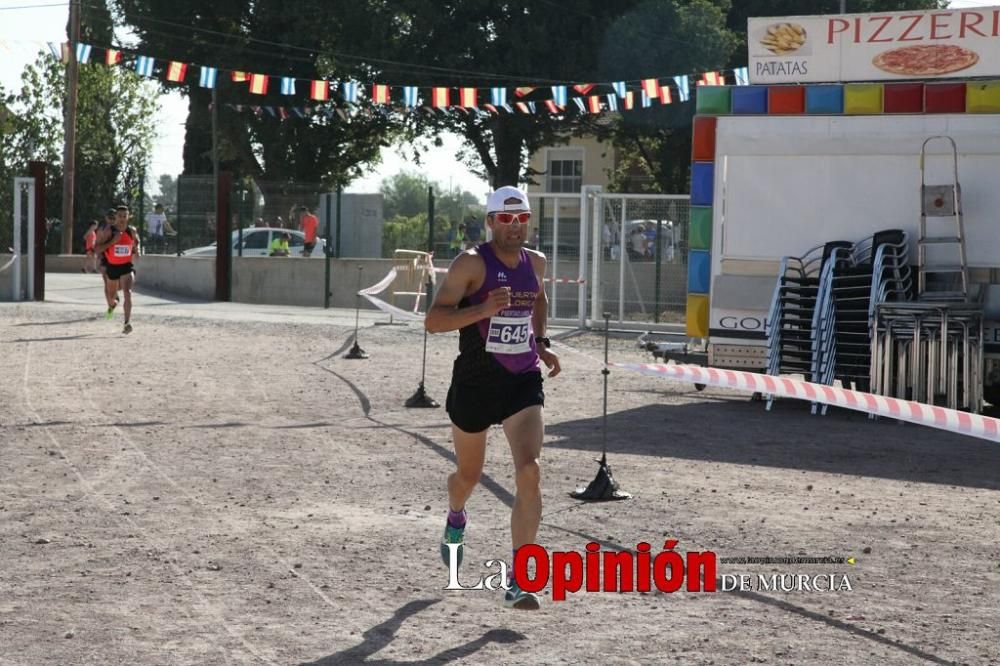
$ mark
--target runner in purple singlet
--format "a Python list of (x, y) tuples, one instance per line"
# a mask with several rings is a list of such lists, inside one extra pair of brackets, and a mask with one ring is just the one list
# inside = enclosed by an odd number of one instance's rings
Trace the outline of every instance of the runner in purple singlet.
[[(429, 333), (459, 330), (459, 355), (456, 359), (446, 405), (452, 424), (457, 470), (448, 477), (449, 513), (440, 550), (446, 565), (451, 554), (448, 544), (464, 544), (465, 504), (478, 482), (483, 467), (488, 430), (492, 424), (502, 424), (515, 465), (516, 494), (511, 516), (511, 534), (514, 554), (520, 546), (535, 542), (542, 509), (539, 460), (544, 433), (542, 410), (544, 398), (539, 360), (549, 369), (549, 378), (560, 373), (560, 364), (546, 337), (547, 300), (543, 284), (547, 261), (542, 253), (524, 248), (531, 215), (527, 196), (516, 187), (504, 186), (488, 196), (486, 221), (494, 239), (460, 254), (451, 265), (424, 322)], [(520, 590), (512, 579), (504, 604), (511, 608), (538, 609), (538, 596)], [(457, 549), (459, 563), (464, 546), (460, 545)]]

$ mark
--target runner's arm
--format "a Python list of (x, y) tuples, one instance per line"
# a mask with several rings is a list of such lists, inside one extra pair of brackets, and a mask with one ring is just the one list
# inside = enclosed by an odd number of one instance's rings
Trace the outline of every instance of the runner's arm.
[(481, 258), (464, 252), (454, 260), (445, 277), (425, 318), (425, 327), (428, 332), (435, 333), (454, 331), (491, 316), (498, 310), (488, 300), (480, 304), (459, 308), (458, 305), (472, 287), (479, 272), (483, 270)]
[(117, 228), (111, 227), (110, 229), (104, 232), (104, 240), (98, 240), (95, 249), (95, 254), (101, 254), (114, 244), (114, 241), (116, 236)]
[[(532, 316), (532, 325), (535, 337), (545, 337), (547, 326), (547, 313), (548, 303), (544, 280), (547, 270), (547, 262), (545, 256), (540, 252), (528, 250), (531, 254), (532, 262), (539, 284), (539, 292), (534, 305)], [(557, 354), (540, 342), (536, 347), (539, 358), (549, 370), (548, 377), (554, 377), (561, 372), (561, 364)]]

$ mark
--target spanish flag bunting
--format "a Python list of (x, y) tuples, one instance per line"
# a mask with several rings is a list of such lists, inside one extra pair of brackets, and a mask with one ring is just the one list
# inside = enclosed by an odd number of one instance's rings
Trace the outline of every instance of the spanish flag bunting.
[(721, 72), (711, 71), (713, 72), (705, 72), (699, 83), (701, 85), (717, 86), (724, 85), (724, 78)]
[(249, 80), (249, 89), (252, 94), (266, 95), (268, 87), (269, 77), (263, 74), (251, 74)]
[(627, 110), (632, 110), (634, 107), (634, 91), (627, 91), (624, 98), (625, 108)]
[(246, 72), (240, 71), (233, 71), (231, 74), (231, 80), (234, 82), (245, 82), (248, 80), (248, 76)]
[(668, 85), (663, 85), (660, 89), (660, 98), (661, 104), (667, 105), (672, 103), (672, 94), (670, 89)]
[(536, 89), (535, 87), (516, 87), (515, 92), (516, 96), (521, 97), (528, 95)]
[(572, 86), (574, 90), (582, 95), (587, 95), (588, 92), (595, 87), (594, 84), (579, 84)]
[(651, 99), (659, 96), (660, 85), (656, 78), (642, 80), (642, 86), (643, 90)]
[(478, 106), (477, 101), (477, 89), (475, 88), (466, 87), (460, 89), (460, 106), (467, 108), (475, 108)]
[(116, 65), (121, 63), (122, 59), (122, 55), (121, 51), (116, 50), (112, 49), (107, 49), (106, 54), (105, 61), (106, 65)]
[(373, 84), (372, 97), (373, 102), (379, 104), (387, 104), (390, 102), (389, 87), (388, 85), (378, 84)]
[(329, 98), (329, 89), (328, 82), (324, 80), (312, 80), (310, 88), (310, 95), (312, 99), (319, 101), (327, 101)]
[(450, 106), (450, 89), (445, 87), (436, 87), (432, 89), (432, 106), (435, 108), (441, 108)]
[(167, 80), (174, 82), (181, 82), (185, 79), (187, 64), (175, 61), (171, 61), (168, 65), (167, 72)]
[(588, 109), (590, 113), (601, 113), (601, 104), (600, 97), (596, 95), (587, 97), (588, 105)]

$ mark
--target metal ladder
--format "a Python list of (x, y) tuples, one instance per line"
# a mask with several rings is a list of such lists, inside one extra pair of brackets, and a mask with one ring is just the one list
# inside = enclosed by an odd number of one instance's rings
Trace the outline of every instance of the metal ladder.
[[(968, 273), (961, 199), (961, 188), (958, 180), (957, 147), (953, 139), (947, 136), (931, 136), (923, 142), (920, 155), (921, 187), (921, 216), (918, 243), (918, 296), (919, 300), (966, 302), (968, 295)], [(950, 144), (953, 164), (953, 180), (951, 184), (939, 185), (926, 185), (926, 150), (929, 143), (937, 139), (945, 140)], [(951, 229), (945, 229), (942, 221), (933, 225), (934, 235), (928, 235), (928, 218), (951, 218), (955, 226)], [(928, 249), (931, 245), (940, 248), (931, 252), (935, 257), (935, 263), (928, 263)], [(941, 262), (942, 254), (957, 259), (957, 263), (945, 263)], [(928, 276), (933, 276), (928, 286)]]

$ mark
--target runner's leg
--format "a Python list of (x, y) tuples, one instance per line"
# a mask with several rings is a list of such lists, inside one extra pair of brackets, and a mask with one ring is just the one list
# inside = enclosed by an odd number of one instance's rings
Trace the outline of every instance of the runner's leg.
[(542, 504), (540, 485), (540, 467), (539, 462), (544, 434), (544, 427), (541, 405), (535, 405), (521, 410), (503, 421), (503, 426), (512, 454), (515, 470), (516, 495), (511, 515), (511, 531), (513, 549), (535, 542), (541, 516)]
[(454, 446), (456, 457), (456, 470), (448, 478), (449, 508), (454, 511), (461, 511), (478, 482), (483, 468), (488, 430), (477, 433), (467, 433), (453, 425), (452, 427)]

